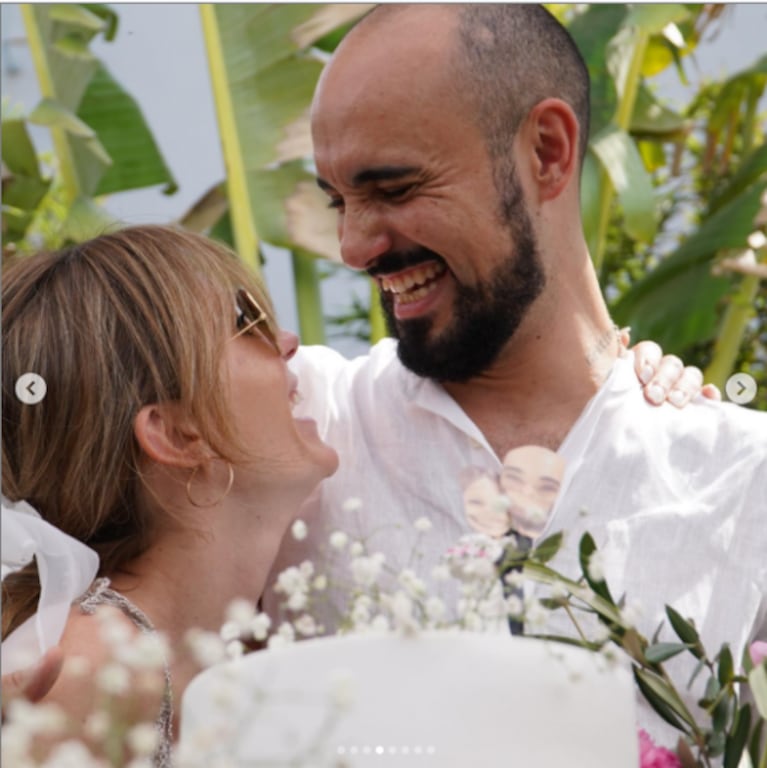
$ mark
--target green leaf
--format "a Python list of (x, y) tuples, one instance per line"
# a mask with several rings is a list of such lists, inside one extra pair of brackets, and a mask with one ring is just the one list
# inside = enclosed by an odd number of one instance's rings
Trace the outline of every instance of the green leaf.
[(751, 718), (751, 709), (750, 704), (746, 703), (736, 713), (732, 727), (726, 738), (724, 755), (723, 768), (738, 768), (741, 756), (746, 746), (750, 730)]
[(67, 218), (62, 226), (62, 239), (74, 242), (81, 242), (106, 233), (120, 229), (120, 224), (106, 210), (98, 206), (91, 198), (83, 196), (75, 201), (69, 210)]
[(30, 114), (28, 119), (30, 123), (50, 127), (60, 128), (72, 135), (83, 138), (93, 138), (95, 134), (94, 130), (74, 113), (68, 109), (52, 99), (45, 98), (40, 101)]
[(107, 25), (103, 18), (89, 10), (86, 6), (79, 4), (59, 4), (50, 6), (50, 18), (55, 21), (69, 24), (96, 32), (103, 31)]
[(631, 6), (624, 26), (634, 26), (649, 34), (661, 33), (668, 24), (686, 20), (690, 15), (688, 8), (681, 4), (636, 4)]
[[(610, 309), (617, 324), (630, 326), (638, 338), (651, 338), (658, 342), (667, 353), (680, 353), (690, 343), (709, 340), (715, 333), (717, 326), (716, 304), (726, 295), (732, 284), (729, 278), (710, 276), (711, 263), (718, 251), (733, 248), (742, 248), (748, 236), (753, 230), (753, 221), (760, 207), (760, 195), (767, 184), (758, 184), (750, 187), (703, 221), (700, 227), (684, 241), (676, 251), (660, 263), (656, 268), (628, 290)], [(679, 296), (685, 296), (685, 302), (679, 302)]]
[(620, 4), (590, 4), (585, 12), (575, 18), (568, 28), (585, 60), (592, 78), (591, 99), (591, 136), (595, 135), (613, 119), (617, 105), (617, 93), (613, 79), (606, 75), (607, 71), (606, 52), (609, 41), (615, 36), (627, 14), (627, 6)]
[(530, 557), (540, 563), (545, 563), (552, 559), (559, 551), (563, 543), (563, 532), (558, 532), (549, 536), (539, 543), (533, 550)]
[(665, 605), (665, 611), (671, 625), (680, 640), (689, 647), (692, 653), (698, 658), (702, 658), (700, 637), (692, 622), (685, 619), (670, 605)]
[(717, 678), (718, 677), (712, 676), (707, 680), (704, 696), (700, 703), (703, 708), (710, 707), (720, 694), (722, 687)]
[(733, 657), (728, 645), (724, 644), (721, 649), (718, 656), (718, 678), (720, 683), (725, 686), (732, 682), (734, 671)]
[(595, 593), (605, 600), (612, 604), (615, 602), (610, 593), (608, 586), (604, 580), (597, 581), (592, 578), (589, 572), (589, 566), (590, 560), (597, 550), (594, 540), (590, 534), (585, 533), (580, 540), (579, 549), (579, 559), (582, 572), (588, 584)]
[(114, 79), (104, 66), (99, 64), (84, 94), (77, 115), (94, 129), (112, 162), (101, 178), (93, 194), (101, 195), (162, 184), (166, 185), (166, 195), (176, 190), (176, 183), (161, 154), (137, 103)]
[(616, 606), (611, 602), (604, 599), (586, 587), (562, 576), (545, 565), (528, 560), (524, 566), (525, 576), (536, 582), (564, 587), (569, 593), (593, 609), (602, 620), (608, 623), (613, 624), (624, 630), (631, 629), (625, 623)]
[(644, 655), (648, 662), (655, 664), (661, 663), (683, 652), (688, 649), (688, 645), (681, 643), (661, 642), (652, 645), (645, 649)]
[(317, 186), (313, 176), (306, 171), (301, 160), (290, 163), (285, 163), (273, 170), (252, 171), (246, 174), (253, 201), (259, 201), (253, 212), (259, 234), (267, 242), (291, 249), (297, 248), (340, 263), (340, 253), (336, 227), (336, 213), (328, 208), (326, 198)]
[(646, 136), (668, 140), (678, 138), (688, 126), (688, 122), (685, 118), (659, 102), (648, 88), (643, 84), (639, 86), (632, 116), (630, 130), (633, 135)]
[(651, 179), (645, 168), (638, 150), (630, 136), (615, 126), (609, 126), (593, 138), (590, 146), (609, 176), (617, 195), (623, 211), (626, 230), (632, 238), (649, 243), (657, 231), (654, 194)]
[[(764, 715), (762, 715), (761, 719), (758, 720), (751, 734), (748, 747), (750, 759), (753, 766), (756, 766), (760, 764), (760, 757), (759, 757), (763, 728), (764, 730), (765, 722)], [(767, 758), (767, 747), (765, 750), (764, 757)]]
[(667, 722), (679, 730), (689, 732), (684, 723), (692, 727), (696, 725), (677, 693), (658, 675), (650, 671), (634, 667), (635, 678), (641, 693), (657, 713)]
[(709, 201), (709, 208), (712, 213), (732, 201), (754, 184), (758, 184), (767, 180), (767, 144), (762, 144), (741, 161), (736, 172), (731, 178), (725, 188), (714, 198)]
[(2, 119), (2, 129), (0, 133), (0, 138), (2, 142), (2, 160), (7, 169), (13, 173), (42, 180), (36, 151), (30, 137), (25, 120), (21, 118)]

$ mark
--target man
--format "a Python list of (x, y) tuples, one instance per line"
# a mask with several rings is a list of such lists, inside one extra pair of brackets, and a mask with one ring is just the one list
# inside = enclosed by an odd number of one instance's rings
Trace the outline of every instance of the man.
[(375, 345), (368, 356), (348, 362), (326, 349), (306, 348), (295, 357), (305, 405), (342, 457), (340, 472), (321, 486), (318, 509), (306, 516), (315, 538), (287, 545), (278, 567), (309, 556), (323, 572), (330, 568), (316, 552), (327, 531), (341, 529), (384, 554), (395, 571), (409, 563), (414, 545), (413, 520), (426, 514), (434, 527), (419, 547), (424, 572), (469, 528), (461, 506), (460, 470), (472, 464), (497, 474), (507, 451), (529, 444), (556, 450), (568, 464), (548, 529), (570, 532), (570, 555), (558, 561), (565, 570), (576, 570), (575, 546), (580, 533), (588, 529), (604, 552), (607, 576), (615, 592), (645, 606), (642, 628), (651, 635), (667, 601), (695, 619), (711, 649), (727, 638), (739, 652), (747, 640), (766, 632), (767, 530), (763, 505), (767, 495), (766, 416), (719, 403), (695, 402), (682, 411), (665, 404), (657, 409), (644, 402), (629, 361), (619, 357), (619, 342), (592, 268), (579, 215), (579, 176), (588, 134), (588, 77), (582, 59), (566, 31), (540, 6), (479, 4), (472, 6), (380, 6), (348, 35), (323, 73), (313, 102), (312, 125), (318, 181), (336, 210), (344, 262), (375, 277), (395, 337)]

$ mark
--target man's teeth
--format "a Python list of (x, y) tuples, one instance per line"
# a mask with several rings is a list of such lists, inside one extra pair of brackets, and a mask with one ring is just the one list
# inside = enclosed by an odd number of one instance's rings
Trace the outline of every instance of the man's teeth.
[(446, 266), (440, 262), (428, 262), (404, 273), (380, 277), (380, 284), (383, 290), (397, 295), (399, 301), (404, 302), (416, 301), (426, 295), (431, 287), (425, 284), (446, 272)]

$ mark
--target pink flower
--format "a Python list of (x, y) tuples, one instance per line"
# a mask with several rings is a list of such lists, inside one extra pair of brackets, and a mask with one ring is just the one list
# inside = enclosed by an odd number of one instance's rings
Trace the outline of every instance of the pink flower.
[(640, 768), (681, 768), (681, 763), (678, 757), (671, 751), (665, 748), (656, 746), (650, 736), (643, 729), (639, 729), (640, 758)]
[(750, 656), (754, 666), (757, 666), (767, 658), (767, 642), (763, 641), (756, 641), (751, 644), (749, 650)]

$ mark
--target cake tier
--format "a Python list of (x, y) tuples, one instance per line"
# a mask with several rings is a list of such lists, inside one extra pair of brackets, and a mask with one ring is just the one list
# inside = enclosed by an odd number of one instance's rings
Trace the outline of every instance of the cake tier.
[(390, 635), (359, 635), (311, 640), (277, 650), (256, 653), (205, 671), (190, 684), (182, 703), (181, 740), (186, 755), (192, 754), (205, 767), (225, 756), (235, 765), (378, 766), (420, 765), (444, 768), (536, 766), (543, 768), (635, 768), (638, 764), (633, 682), (629, 670), (579, 648), (511, 636), (457, 632), (431, 632), (409, 637)]

